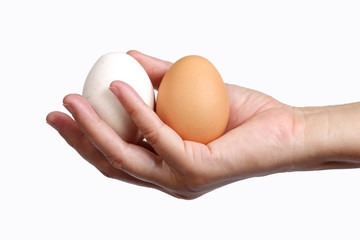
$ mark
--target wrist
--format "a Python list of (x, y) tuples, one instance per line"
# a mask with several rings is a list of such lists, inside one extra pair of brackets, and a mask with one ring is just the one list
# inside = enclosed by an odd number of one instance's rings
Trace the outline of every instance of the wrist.
[(334, 168), (343, 168), (360, 167), (360, 103), (353, 103), (344, 105), (320, 107), (316, 107), (294, 108), (294, 116), (297, 128), (297, 134), (293, 152), (293, 170), (314, 170)]

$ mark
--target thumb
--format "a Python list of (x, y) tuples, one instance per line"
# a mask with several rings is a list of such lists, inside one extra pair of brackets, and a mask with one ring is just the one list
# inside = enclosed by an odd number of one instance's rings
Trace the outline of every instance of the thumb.
[(149, 56), (137, 51), (133, 50), (127, 52), (127, 55), (128, 54), (134, 58), (140, 63), (147, 73), (152, 82), (154, 89), (158, 89), (162, 79), (165, 74), (168, 70), (172, 64), (172, 63)]

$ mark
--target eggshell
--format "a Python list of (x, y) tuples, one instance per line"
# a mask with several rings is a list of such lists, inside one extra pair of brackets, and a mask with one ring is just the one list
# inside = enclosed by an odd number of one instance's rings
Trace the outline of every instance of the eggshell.
[(147, 74), (141, 65), (132, 57), (125, 53), (115, 52), (103, 55), (99, 58), (90, 71), (84, 84), (82, 96), (88, 101), (97, 114), (115, 130), (119, 134), (121, 138), (128, 142), (136, 142), (140, 140), (141, 135), (137, 128), (118, 100), (109, 89), (110, 83), (115, 80), (121, 80), (131, 85), (144, 101), (148, 105), (152, 108), (154, 108), (154, 90), (151, 82)]
[(219, 73), (212, 63), (200, 56), (187, 56), (179, 60), (173, 64), (163, 78), (158, 91), (156, 106), (156, 112), (162, 121), (173, 129), (185, 140), (190, 140), (206, 144), (218, 138), (223, 134), (228, 122), (229, 114), (229, 104), (228, 97), (225, 85)]

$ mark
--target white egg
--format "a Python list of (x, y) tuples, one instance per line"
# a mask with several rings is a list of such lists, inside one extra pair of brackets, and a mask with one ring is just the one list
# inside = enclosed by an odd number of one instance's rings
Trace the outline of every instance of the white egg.
[(129, 84), (137, 92), (147, 105), (154, 109), (154, 90), (151, 82), (146, 72), (140, 64), (132, 57), (125, 53), (116, 52), (106, 54), (100, 57), (89, 72), (84, 85), (82, 95), (90, 104), (99, 116), (113, 128), (125, 141), (134, 143), (140, 140), (141, 135), (129, 116), (125, 111), (118, 99), (115, 96), (109, 89), (110, 83), (116, 80), (120, 80)]

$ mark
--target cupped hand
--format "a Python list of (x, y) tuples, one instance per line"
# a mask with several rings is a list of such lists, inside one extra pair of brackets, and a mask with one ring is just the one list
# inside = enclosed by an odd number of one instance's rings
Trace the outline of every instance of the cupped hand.
[[(179, 198), (188, 199), (193, 199), (221, 186), (243, 179), (256, 176), (261, 176), (273, 173), (292, 170), (295, 141), (296, 123), (293, 108), (277, 101), (271, 97), (256, 91), (233, 85), (226, 84), (229, 98), (230, 110), (229, 121), (224, 135), (206, 145), (190, 141), (183, 141), (179, 135), (161, 121), (153, 110), (148, 107), (131, 87), (124, 82), (114, 81), (110, 87), (143, 135), (146, 141), (142, 141), (137, 144), (131, 144), (124, 141), (103, 121), (98, 116), (84, 98), (79, 95), (73, 94), (67, 95), (63, 101), (64, 105), (72, 115), (74, 120), (69, 115), (59, 112), (52, 112), (47, 117), (47, 122), (54, 127), (67, 142), (71, 146), (85, 159), (93, 165), (106, 176), (127, 182), (157, 189)], [(171, 63), (148, 56), (136, 51), (131, 51), (127, 53), (132, 56), (144, 67), (153, 83), (154, 89), (158, 88), (163, 76), (171, 65)]]

